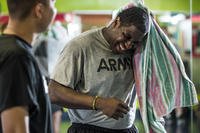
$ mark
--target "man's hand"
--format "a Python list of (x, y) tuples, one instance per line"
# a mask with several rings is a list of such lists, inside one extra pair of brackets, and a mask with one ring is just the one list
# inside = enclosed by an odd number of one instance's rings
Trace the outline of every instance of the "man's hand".
[(129, 108), (127, 104), (120, 100), (113, 98), (98, 98), (96, 102), (96, 108), (102, 111), (104, 114), (117, 120), (120, 118), (123, 118), (124, 114), (127, 114), (129, 110)]

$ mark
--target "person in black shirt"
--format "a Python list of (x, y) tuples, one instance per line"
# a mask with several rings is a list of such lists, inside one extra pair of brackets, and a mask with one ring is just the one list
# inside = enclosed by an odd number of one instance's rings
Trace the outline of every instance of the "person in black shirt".
[(0, 128), (0, 132), (7, 133), (52, 133), (52, 122), (50, 105), (50, 101), (48, 95), (48, 89), (44, 86), (43, 82), (43, 78), (36, 62), (31, 52), (31, 42), (32, 42), (34, 33), (38, 33), (42, 32), (47, 29), (49, 25), (53, 19), (56, 11), (54, 7), (55, 0), (7, 0), (7, 2), (9, 13), (9, 21), (7, 26), (3, 33), (0, 37), (0, 119), (2, 128)]

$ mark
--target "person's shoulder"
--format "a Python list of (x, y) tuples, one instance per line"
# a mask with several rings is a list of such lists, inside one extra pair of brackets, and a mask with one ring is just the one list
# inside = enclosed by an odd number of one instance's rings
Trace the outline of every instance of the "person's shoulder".
[(86, 31), (78, 35), (68, 42), (65, 46), (62, 52), (63, 53), (78, 53), (76, 54), (80, 53), (83, 53), (92, 47), (94, 43), (92, 43), (96, 41), (101, 30), (99, 27), (98, 29), (94, 29)]
[(77, 45), (75, 46), (80, 47), (82, 48), (90, 46), (90, 44), (94, 41), (95, 41), (97, 35), (98, 37), (99, 30), (101, 29), (92, 29), (87, 31), (86, 31), (77, 36), (70, 41), (71, 46), (72, 45)]
[(20, 43), (23, 43), (21, 42), (17, 39), (15, 37), (11, 37), (1, 36), (0, 39), (0, 51), (1, 55), (3, 53), (5, 55), (9, 55), (7, 56), (12, 55), (21, 55), (23, 56), (28, 54), (27, 50), (23, 47), (22, 47)]

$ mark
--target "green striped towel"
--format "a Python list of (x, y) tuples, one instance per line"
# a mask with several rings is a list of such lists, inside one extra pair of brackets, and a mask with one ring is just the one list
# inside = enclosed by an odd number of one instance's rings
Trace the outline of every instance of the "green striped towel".
[[(141, 114), (146, 133), (166, 133), (163, 123), (164, 122), (162, 117), (170, 113), (174, 108), (178, 107), (182, 107), (191, 106), (198, 103), (196, 91), (194, 85), (191, 81), (186, 74), (185, 69), (180, 56), (178, 52), (174, 46), (149, 13), (150, 28), (148, 34), (147, 38), (136, 50), (134, 54), (133, 62), (135, 82), (136, 86), (136, 90), (139, 102)], [(143, 0), (132, 0), (132, 2), (121, 8), (117, 11), (119, 12), (132, 6), (138, 6), (145, 9)]]

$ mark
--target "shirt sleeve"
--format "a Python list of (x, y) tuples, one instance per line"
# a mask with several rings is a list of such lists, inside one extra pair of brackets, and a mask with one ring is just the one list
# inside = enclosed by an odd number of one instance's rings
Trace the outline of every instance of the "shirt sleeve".
[(34, 69), (32, 61), (27, 58), (28, 57), (20, 56), (14, 56), (12, 55), (6, 59), (4, 63), (0, 67), (0, 112), (1, 112), (9, 108), (17, 106), (26, 106), (31, 110), (35, 109), (36, 108), (38, 104), (36, 99), (36, 88), (33, 87), (32, 81), (35, 77), (34, 76), (30, 74), (32, 73)]
[(55, 80), (56, 81), (65, 86), (67, 86), (73, 89), (76, 89), (77, 84), (79, 83), (82, 78), (83, 74), (82, 75), (84, 65), (83, 65), (84, 60), (84, 56), (83, 51), (79, 45), (72, 43), (68, 44), (67, 45), (61, 53), (59, 57), (58, 61), (54, 69), (52, 74), (51, 75), (51, 79)]

